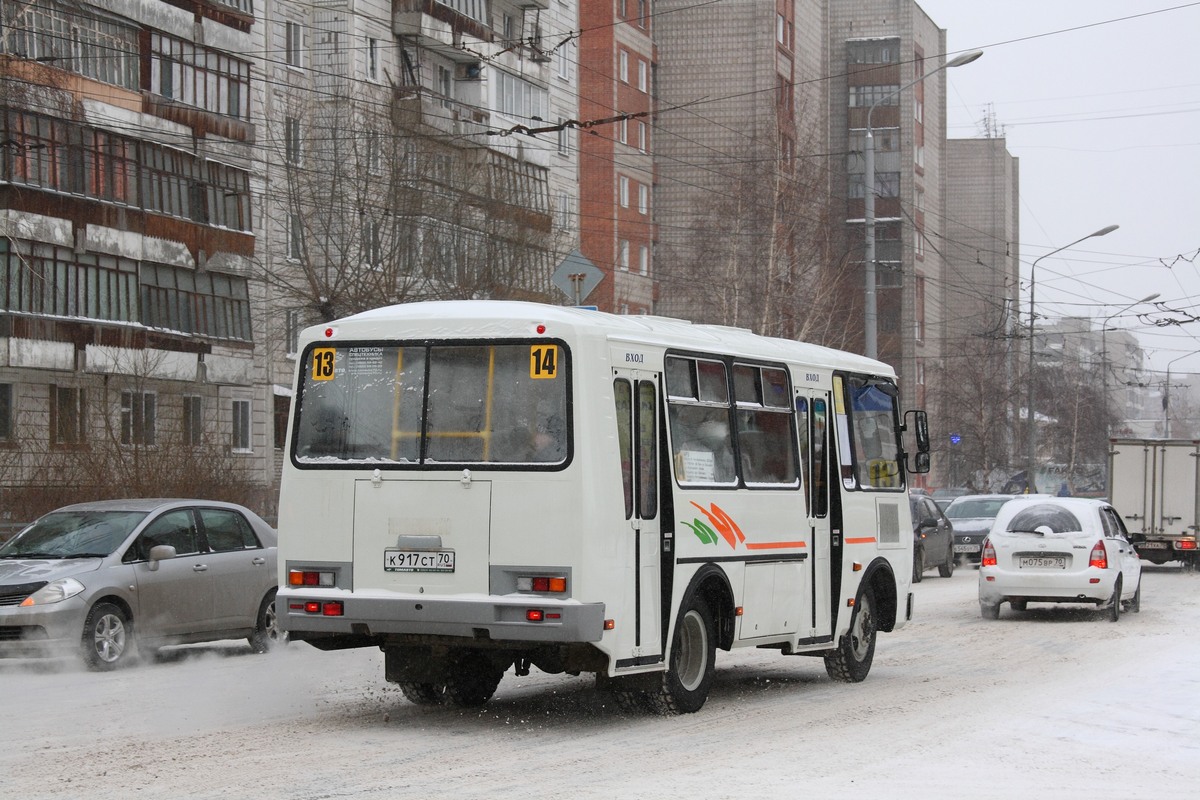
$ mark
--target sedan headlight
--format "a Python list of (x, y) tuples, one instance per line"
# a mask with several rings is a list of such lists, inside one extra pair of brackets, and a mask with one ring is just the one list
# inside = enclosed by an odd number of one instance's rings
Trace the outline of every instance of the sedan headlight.
[(75, 596), (83, 592), (85, 588), (80, 582), (73, 578), (61, 578), (49, 583), (28, 597), (20, 603), (20, 607), (28, 607), (38, 605), (46, 605), (60, 602)]

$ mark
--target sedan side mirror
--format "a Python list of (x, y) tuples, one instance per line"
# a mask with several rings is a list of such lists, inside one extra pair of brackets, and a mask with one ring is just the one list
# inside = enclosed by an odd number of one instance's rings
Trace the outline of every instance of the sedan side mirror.
[(171, 559), (175, 558), (177, 554), (174, 546), (170, 545), (154, 545), (149, 552), (149, 560), (148, 565), (150, 570), (157, 570), (159, 561)]

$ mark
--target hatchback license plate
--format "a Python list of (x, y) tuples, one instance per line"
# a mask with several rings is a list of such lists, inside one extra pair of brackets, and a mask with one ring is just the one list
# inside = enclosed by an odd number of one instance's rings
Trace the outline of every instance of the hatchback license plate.
[(956, 553), (972, 553), (980, 551), (980, 545), (974, 544), (955, 544), (952, 550)]
[(1018, 564), (1019, 568), (1041, 568), (1062, 569), (1066, 569), (1066, 560), (1065, 556), (1024, 556), (1019, 559)]
[(418, 550), (385, 550), (384, 557), (384, 571), (407, 572), (455, 572), (455, 552), (451, 550), (423, 551)]

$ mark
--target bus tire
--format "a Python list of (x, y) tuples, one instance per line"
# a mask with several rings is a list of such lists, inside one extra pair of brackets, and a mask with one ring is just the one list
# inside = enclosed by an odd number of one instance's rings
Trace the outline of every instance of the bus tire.
[(441, 705), (444, 701), (444, 695), (445, 689), (444, 685), (428, 682), (413, 682), (401, 681), (398, 685), (407, 700), (417, 705), (426, 706), (434, 706)]
[(715, 663), (715, 627), (711, 610), (702, 598), (695, 596), (681, 612), (677, 622), (667, 670), (660, 676), (660, 683), (656, 689), (644, 694), (650, 709), (664, 716), (696, 712), (704, 705), (713, 679)]
[(447, 672), (444, 697), (447, 704), (465, 708), (474, 708), (484, 706), (495, 692), (503, 676), (503, 672), (485, 652), (467, 650), (452, 658)]
[(862, 586), (859, 590), (850, 624), (850, 630), (840, 639), (836, 650), (824, 657), (827, 674), (833, 679), (845, 682), (861, 682), (866, 678), (872, 665), (877, 633), (877, 624), (874, 607), (874, 597), (867, 586)]

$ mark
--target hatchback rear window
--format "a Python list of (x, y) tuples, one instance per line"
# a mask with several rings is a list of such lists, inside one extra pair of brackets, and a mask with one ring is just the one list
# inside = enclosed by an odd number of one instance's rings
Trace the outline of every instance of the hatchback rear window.
[(1078, 518), (1071, 512), (1061, 507), (1043, 504), (1034, 506), (1023, 510), (1016, 514), (1008, 523), (1007, 530), (1014, 532), (1051, 533), (1065, 533), (1082, 531), (1082, 526)]

